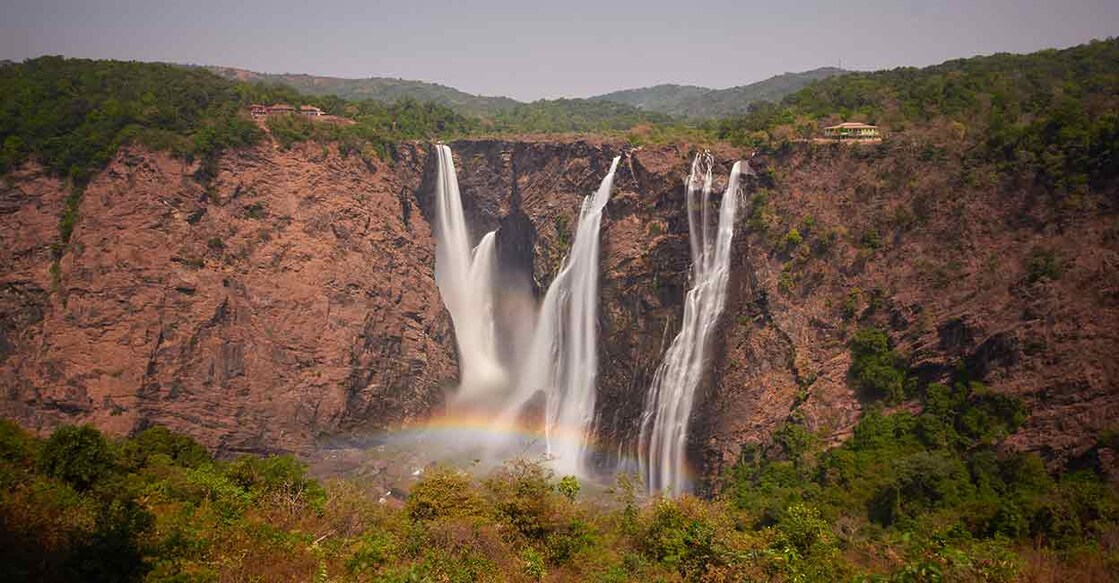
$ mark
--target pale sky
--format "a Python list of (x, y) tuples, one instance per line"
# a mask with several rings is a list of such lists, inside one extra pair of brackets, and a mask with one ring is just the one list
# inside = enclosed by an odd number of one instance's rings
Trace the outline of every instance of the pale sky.
[(527, 99), (589, 96), (614, 90), (664, 83), (693, 84), (719, 88), (750, 83), (780, 73), (837, 65), (862, 70), (935, 64), (956, 57), (1066, 47), (1119, 34), (1119, 0), (1012, 1), (1008, 0), (765, 0), (697, 0), (629, 2), (597, 0), (439, 2), (434, 0), (223, 0), (68, 0), (0, 0), (0, 59), (20, 60), (44, 54), (235, 66), (265, 72), (293, 72), (346, 77), (386, 76), (437, 82), (474, 93)]

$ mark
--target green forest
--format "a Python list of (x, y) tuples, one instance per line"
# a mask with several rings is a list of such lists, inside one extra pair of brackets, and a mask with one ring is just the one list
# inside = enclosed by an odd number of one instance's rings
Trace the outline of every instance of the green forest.
[(867, 73), (854, 73), (824, 79), (784, 98), (780, 104), (760, 103), (749, 114), (714, 123), (717, 138), (755, 147), (774, 147), (796, 138), (817, 135), (820, 126), (841, 121), (860, 121), (880, 125), (889, 137), (911, 134), (930, 144), (965, 150), (973, 164), (993, 162), (1007, 175), (1026, 182), (1035, 181), (1055, 191), (1074, 192), (1114, 179), (1119, 173), (1119, 160), (1115, 153), (1119, 134), (1119, 39), (1109, 39), (1062, 50), (1048, 50), (1026, 55), (1004, 54), (955, 60), (927, 68), (905, 68)]
[(39, 161), (51, 171), (81, 184), (109, 161), (121, 145), (132, 142), (170, 151), (187, 159), (209, 160), (227, 149), (258, 143), (265, 136), (247, 114), (251, 103), (284, 103), (317, 105), (331, 114), (349, 117), (357, 123), (351, 126), (312, 128), (307, 120), (293, 120), (276, 128), (276, 138), (284, 143), (309, 139), (342, 139), (371, 145), (383, 152), (385, 145), (403, 140), (431, 138), (468, 132), (478, 124), (442, 106), (406, 100), (391, 104), (376, 101), (348, 102), (334, 96), (305, 96), (286, 86), (230, 82), (202, 69), (152, 63), (101, 61), (44, 57), (0, 68), (0, 135), (3, 139), (0, 154), (0, 174), (30, 157)]
[[(622, 475), (606, 493), (586, 494), (576, 478), (555, 476), (537, 460), (515, 460), (490, 475), (475, 478), (449, 468), (430, 468), (404, 501), (382, 500), (360, 479), (317, 481), (291, 456), (213, 459), (199, 443), (158, 426), (115, 441), (89, 426), (62, 426), (45, 439), (33, 437), (9, 422), (0, 422), (0, 572), (4, 581), (604, 581), (1012, 581), (1105, 580), (1119, 568), (1119, 555), (1101, 549), (1101, 541), (1119, 532), (1119, 496), (1088, 456), (1064, 474), (1052, 475), (1037, 455), (1000, 453), (997, 444), (1023, 421), (1026, 411), (1018, 400), (994, 393), (962, 374), (954, 383), (919, 385), (882, 330), (864, 327), (851, 341), (851, 382), (871, 404), (848, 443), (828, 450), (793, 417), (775, 433), (771, 445), (745, 447), (739, 462), (713, 484), (714, 496), (646, 499), (636, 478)], [(904, 402), (920, 403), (919, 414), (895, 405)], [(1119, 436), (1103, 436), (1102, 446), (1116, 447)]]
[(309, 140), (343, 142), (344, 151), (386, 156), (400, 140), (536, 133), (592, 133), (627, 137), (632, 143), (686, 141), (696, 143), (722, 141), (765, 149), (783, 148), (795, 140), (819, 136), (822, 126), (847, 119), (879, 124), (888, 136), (913, 136), (935, 146), (964, 149), (975, 164), (995, 163), (1005, 174), (1064, 192), (1075, 192), (1113, 179), (1119, 172), (1115, 149), (1119, 134), (1119, 39), (1109, 39), (1062, 50), (1048, 50), (1026, 55), (1003, 54), (950, 61), (937, 66), (837, 75), (816, 81), (776, 103), (754, 100), (747, 115), (702, 122), (688, 121), (610, 101), (579, 99), (540, 100), (481, 115), (407, 98), (391, 103), (370, 99), (351, 101), (332, 95), (305, 95), (284, 84), (227, 80), (204, 69), (162, 64), (43, 57), (0, 68), (0, 174), (32, 156), (56, 173), (81, 183), (103, 166), (123, 143), (134, 142), (173, 152), (188, 159), (210, 159), (224, 150), (256, 143), (265, 137), (246, 114), (249, 103), (311, 104), (356, 123), (346, 126), (314, 124), (304, 119), (270, 119), (270, 132), (283, 145)]

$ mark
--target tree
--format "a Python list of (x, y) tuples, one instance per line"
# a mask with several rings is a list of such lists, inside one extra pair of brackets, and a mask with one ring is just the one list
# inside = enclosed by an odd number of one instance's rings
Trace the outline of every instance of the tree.
[(852, 361), (849, 373), (858, 390), (869, 398), (884, 398), (891, 402), (900, 401), (907, 393), (908, 377), (898, 354), (890, 347), (889, 338), (885, 332), (876, 328), (865, 328), (857, 332), (851, 343)]
[(109, 443), (97, 429), (89, 425), (75, 426), (64, 425), (54, 431), (44, 446), (40, 458), (40, 466), (43, 473), (67, 482), (79, 490), (86, 490), (111, 473), (115, 463), (115, 456)]

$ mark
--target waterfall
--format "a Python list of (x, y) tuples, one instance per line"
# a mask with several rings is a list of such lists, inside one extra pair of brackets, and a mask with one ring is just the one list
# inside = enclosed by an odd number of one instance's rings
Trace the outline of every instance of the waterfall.
[[(472, 251), (451, 151), (446, 145), (437, 145), (438, 165), (436, 192), (436, 280), (443, 300), (452, 318), (460, 356), (461, 386), (452, 404), (498, 428), (514, 426), (539, 393), (544, 395), (543, 425), (547, 451), (556, 470), (562, 474), (582, 474), (586, 443), (593, 430), (597, 368), (597, 334), (600, 227), (620, 157), (616, 157), (596, 192), (584, 198), (571, 249), (545, 294), (522, 362), (510, 363), (515, 382), (511, 390), (497, 352), (495, 317), (495, 232), (487, 233)], [(487, 445), (492, 455), (507, 452), (512, 444), (496, 430)]]
[(453, 322), (460, 358), (461, 386), (456, 399), (469, 402), (483, 399), (504, 386), (506, 376), (497, 358), (494, 311), (495, 232), (486, 233), (475, 248), (470, 247), (470, 236), (466, 224), (451, 149), (439, 143), (436, 148), (438, 156), (438, 172), (436, 188), (436, 253), (435, 276), (441, 295)]
[(683, 493), (688, 487), (685, 453), (688, 426), (696, 390), (702, 378), (710, 339), (725, 305), (735, 216), (739, 202), (739, 181), (742, 162), (734, 163), (720, 206), (717, 226), (713, 233), (709, 225), (708, 211), (712, 187), (712, 156), (705, 152), (694, 159), (686, 185), (686, 200), (692, 256), (691, 289), (686, 293), (682, 324), (654, 378), (646, 399), (639, 439), (639, 456), (646, 485), (650, 492)]
[(620, 157), (615, 157), (608, 172), (596, 192), (584, 199), (572, 246), (560, 270), (548, 288), (541, 306), (528, 356), (517, 380), (517, 390), (502, 417), (515, 417), (537, 393), (543, 392), (546, 400), (544, 421), (547, 451), (557, 472), (561, 474), (583, 475), (586, 442), (593, 430), (597, 368), (597, 332), (600, 229), (603, 210), (608, 200)]

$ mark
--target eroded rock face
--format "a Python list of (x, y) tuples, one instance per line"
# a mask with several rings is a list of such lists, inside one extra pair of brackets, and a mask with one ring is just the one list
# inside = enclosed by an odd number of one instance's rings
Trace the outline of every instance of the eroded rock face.
[[(457, 376), (453, 332), (434, 283), (432, 222), (435, 164), (428, 144), (404, 144), (391, 164), (341, 157), (333, 149), (308, 145), (284, 152), (268, 146), (226, 155), (208, 188), (192, 177), (193, 168), (162, 154), (126, 150), (92, 183), (81, 202), (79, 224), (53, 278), (50, 249), (67, 192), (63, 185), (30, 167), (8, 177), (0, 190), (4, 245), (0, 252), (0, 376), (3, 413), (44, 431), (61, 422), (90, 421), (119, 434), (157, 423), (186, 432), (219, 451), (309, 451), (319, 438), (399, 424), (437, 410)], [(736, 460), (742, 444), (767, 441), (774, 428), (793, 417), (834, 445), (849, 436), (863, 405), (847, 384), (848, 338), (862, 325), (884, 326), (924, 380), (946, 380), (958, 370), (1026, 400), (1031, 417), (1003, 446), (1038, 451), (1057, 464), (1084, 454), (1119, 415), (1116, 294), (1119, 239), (1114, 228), (1114, 196), (1087, 196), (1076, 209), (1041, 201), (1028, 190), (1009, 189), (985, 177), (963, 179), (962, 161), (946, 161), (935, 171), (919, 158), (921, 149), (898, 139), (873, 148), (795, 147), (774, 158), (750, 160), (760, 176), (747, 180), (736, 234), (730, 295), (692, 424), (690, 451), (698, 473), (713, 475)], [(694, 150), (681, 146), (631, 148), (613, 139), (529, 138), (514, 140), (469, 140), (453, 143), (466, 214), (475, 238), (499, 226), (498, 251), (505, 269), (499, 289), (543, 293), (567, 251), (583, 198), (597, 188), (614, 155), (623, 155), (603, 225), (596, 452), (604, 469), (632, 454), (646, 390), (680, 323), (689, 257), (683, 183)], [(1038, 252), (1058, 258), (1060, 277), (1036, 277), (1029, 266)], [(732, 162), (749, 154), (729, 148), (715, 152), (719, 190)], [(796, 227), (803, 241), (787, 236)]]
[[(790, 414), (832, 444), (848, 437), (863, 405), (847, 385), (848, 339), (860, 326), (884, 327), (923, 381), (947, 382), (961, 374), (1023, 399), (1030, 413), (1023, 427), (1001, 445), (1008, 449), (1037, 451), (1055, 467), (1074, 461), (1096, 445), (1098, 435), (1119, 419), (1118, 286), (1119, 238), (1115, 229), (1115, 184), (1073, 201), (1045, 193), (1032, 185), (1009, 186), (990, 170), (970, 170), (960, 153), (929, 164), (926, 145), (900, 136), (871, 149), (841, 145), (791, 148), (771, 159), (754, 161), (762, 176), (737, 251), (736, 288), (728, 308), (722, 358), (718, 361), (705, 420), (698, 425), (694, 443), (709, 475), (735, 461), (738, 443), (763, 441)], [(789, 235), (795, 227), (803, 242)]]
[(333, 150), (310, 146), (284, 152), (265, 147), (224, 156), (214, 183), (205, 187), (192, 177), (192, 168), (166, 155), (124, 150), (87, 188), (80, 205), (80, 219), (59, 266), (55, 286), (38, 319), (11, 307), (10, 299), (34, 303), (51, 284), (49, 246), (56, 238), (64, 186), (30, 171), (11, 178), (23, 195), (16, 211), (2, 216), (5, 234), (19, 238), (4, 248), (5, 329), (13, 347), (2, 365), (6, 413), (42, 430), (62, 422), (90, 422), (119, 435), (156, 423), (190, 434), (217, 451), (308, 451), (317, 436), (358, 428), (370, 429), (422, 415), (438, 404), (456, 374), (451, 331), (431, 274), (433, 243), (428, 225), (419, 214), (407, 212), (419, 183), (416, 176), (399, 177), (390, 166), (341, 157)]

